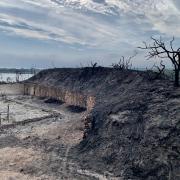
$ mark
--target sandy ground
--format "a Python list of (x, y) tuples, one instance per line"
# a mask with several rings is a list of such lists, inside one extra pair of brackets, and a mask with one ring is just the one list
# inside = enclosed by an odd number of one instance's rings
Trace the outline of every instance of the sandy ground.
[[(21, 121), (28, 119), (32, 119), (36, 118), (45, 117), (51, 114), (49, 112), (45, 112), (43, 109), (34, 107), (20, 102), (20, 100), (15, 100), (15, 97), (11, 96), (13, 97), (8, 97), (7, 99), (1, 98), (0, 103), (1, 122), (2, 125), (9, 124), (16, 122)], [(9, 107), (9, 120), (7, 119), (8, 105)], [(27, 98), (26, 100), (28, 100)], [(30, 102), (30, 99), (29, 100)]]
[[(66, 104), (59, 105), (57, 104), (50, 104), (44, 103), (44, 100), (40, 99), (23, 96), (10, 96), (5, 99), (0, 99), (0, 110), (5, 111), (8, 103), (10, 106), (10, 110), (12, 118), (9, 123), (13, 123), (15, 121), (23, 121), (27, 119), (32, 119), (39, 117), (43, 117), (35, 122), (30, 121), (22, 125), (16, 125), (15, 127), (7, 128), (3, 128), (3, 124), (1, 125), (0, 134), (0, 180), (51, 180), (68, 179), (73, 180), (100, 179), (116, 179), (109, 176), (108, 177), (86, 169), (82, 169), (75, 160), (76, 159), (73, 155), (69, 153), (70, 148), (74, 147), (82, 140), (83, 132), (83, 118), (87, 112), (77, 113), (73, 113), (68, 109)], [(51, 118), (47, 118), (47, 115), (52, 115), (56, 113), (56, 116)]]

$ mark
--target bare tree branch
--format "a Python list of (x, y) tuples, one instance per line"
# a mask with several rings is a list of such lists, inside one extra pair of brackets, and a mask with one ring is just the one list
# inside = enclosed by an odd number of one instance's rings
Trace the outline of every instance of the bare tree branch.
[(121, 70), (127, 70), (132, 68), (132, 64), (131, 61), (137, 54), (136, 50), (134, 53), (134, 54), (126, 59), (124, 56), (121, 57), (118, 63), (113, 63), (112, 66), (113, 68)]
[[(147, 59), (155, 58), (157, 57), (161, 59), (167, 58), (168, 59), (171, 61), (174, 67), (175, 73), (175, 85), (178, 86), (179, 86), (179, 82), (180, 64), (180, 48), (175, 49), (173, 44), (175, 40), (174, 36), (171, 41), (170, 40), (169, 45), (166, 44), (161, 37), (158, 39), (151, 37), (151, 39), (153, 42), (153, 43), (148, 45), (146, 42), (143, 42), (144, 47), (137, 47), (143, 50), (147, 50), (149, 51), (147, 56)], [(161, 65), (162, 67), (162, 62)]]

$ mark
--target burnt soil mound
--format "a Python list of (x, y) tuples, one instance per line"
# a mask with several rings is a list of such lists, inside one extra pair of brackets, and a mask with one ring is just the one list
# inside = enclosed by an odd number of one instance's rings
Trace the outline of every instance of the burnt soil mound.
[(90, 94), (96, 97), (96, 103), (92, 111), (88, 113), (88, 120), (87, 136), (79, 145), (72, 148), (71, 152), (81, 164), (83, 166), (103, 173), (107, 171), (114, 174), (120, 179), (128, 179), (139, 180), (143, 179), (152, 180), (180, 179), (180, 88), (174, 88), (172, 82), (166, 78), (156, 79), (151, 79), (146, 72), (125, 70), (124, 71), (108, 68), (99, 68), (95, 69), (90, 68), (72, 69), (53, 69), (43, 71), (29, 80), (29, 82), (38, 83), (69, 89), (83, 93)]

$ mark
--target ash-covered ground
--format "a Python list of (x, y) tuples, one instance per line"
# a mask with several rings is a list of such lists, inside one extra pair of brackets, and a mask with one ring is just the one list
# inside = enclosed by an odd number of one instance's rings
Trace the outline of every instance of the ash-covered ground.
[[(157, 77), (156, 73), (152, 73), (129, 70), (124, 71), (116, 69), (99, 67), (95, 68), (67, 69), (56, 69), (46, 70), (41, 72), (21, 85), (17, 85), (14, 89), (17, 93), (22, 92), (31, 94), (33, 98), (29, 96), (11, 96), (1, 102), (6, 110), (8, 102), (11, 111), (16, 114), (15, 120), (2, 124), (0, 134), (0, 145), (2, 152), (0, 172), (8, 178), (10, 173), (15, 173), (10, 176), (16, 179), (72, 179), (91, 179), (144, 180), (180, 180), (180, 88), (174, 87), (172, 81), (166, 77)], [(11, 86), (4, 88), (0, 88), (4, 92), (13, 94)], [(36, 98), (39, 97), (52, 97), (56, 99), (50, 99)], [(17, 110), (17, 115), (15, 110), (20, 108), (24, 113), (24, 119), (21, 111)], [(83, 108), (78, 108), (73, 105), (79, 105)], [(82, 111), (86, 107), (87, 111)], [(14, 106), (14, 112), (11, 108)]]
[(28, 96), (8, 96), (5, 98), (3, 97), (0, 101), (0, 111), (6, 111), (9, 104), (10, 109), (10, 119), (8, 123), (5, 116), (0, 128), (0, 180), (47, 180), (70, 179), (84, 180), (88, 179), (107, 179), (107, 175), (99, 174), (87, 169), (82, 169), (74, 155), (70, 153), (70, 149), (80, 143), (82, 139), (84, 126), (83, 121), (86, 111), (82, 112), (76, 110), (63, 103), (55, 102), (45, 99), (40, 99)]

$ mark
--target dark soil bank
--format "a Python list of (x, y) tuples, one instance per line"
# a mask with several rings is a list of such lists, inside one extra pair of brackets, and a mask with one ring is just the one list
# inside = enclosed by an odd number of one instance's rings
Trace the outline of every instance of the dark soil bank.
[(71, 149), (72, 153), (76, 155), (75, 161), (79, 161), (82, 166), (103, 173), (107, 171), (113, 174), (120, 179), (128, 179), (139, 180), (143, 179), (152, 180), (176, 180), (180, 179), (180, 89), (173, 87), (173, 83), (165, 79), (159, 79), (151, 80), (146, 72), (130, 71), (123, 71), (107, 68), (99, 68), (67, 69), (56, 69), (43, 71), (28, 81), (30, 83), (37, 83), (46, 86), (62, 87), (66, 89), (93, 96), (95, 97), (95, 104), (93, 108), (87, 115), (84, 120), (85, 121), (84, 138), (79, 145)]

